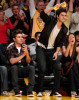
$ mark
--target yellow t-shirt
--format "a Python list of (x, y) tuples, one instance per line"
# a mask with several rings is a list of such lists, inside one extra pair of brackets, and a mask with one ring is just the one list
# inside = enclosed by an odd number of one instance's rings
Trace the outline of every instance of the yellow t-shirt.
[(36, 10), (35, 14), (33, 18), (33, 22), (32, 33), (31, 38), (35, 38), (35, 33), (37, 32), (41, 32), (43, 29), (45, 24), (41, 18), (40, 17), (40, 13)]

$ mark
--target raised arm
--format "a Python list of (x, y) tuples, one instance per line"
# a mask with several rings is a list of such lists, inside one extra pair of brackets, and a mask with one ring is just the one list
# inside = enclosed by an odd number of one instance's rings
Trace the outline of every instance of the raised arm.
[(70, 0), (69, 5), (69, 11), (73, 12), (73, 0)]
[(53, 7), (49, 8), (44, 10), (44, 11), (46, 14), (53, 10), (54, 10), (55, 7), (56, 7), (60, 8), (61, 6), (61, 4), (57, 4)]
[[(55, 0), (51, 0), (46, 7), (46, 9), (47, 9), (54, 6), (54, 4)], [(50, 14), (49, 12), (48, 15)]]
[(10, 20), (9, 19), (8, 17), (7, 19), (6, 19), (8, 23), (7, 24), (7, 28), (9, 29), (13, 29), (14, 28)]
[(29, 3), (30, 15), (32, 19), (36, 11), (34, 0), (29, 0)]
[(53, 7), (55, 0), (51, 0), (46, 7), (46, 9), (51, 8), (49, 7)]
[(56, 3), (57, 4), (59, 4), (61, 0), (57, 0)]

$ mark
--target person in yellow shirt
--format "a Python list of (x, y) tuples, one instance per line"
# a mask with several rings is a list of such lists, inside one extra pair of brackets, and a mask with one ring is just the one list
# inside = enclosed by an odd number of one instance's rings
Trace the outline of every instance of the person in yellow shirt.
[[(40, 17), (40, 12), (44, 10), (45, 9), (45, 5), (43, 0), (38, 1), (40, 0), (38, 0), (36, 3), (36, 6), (34, 0), (29, 0), (29, 6), (31, 19), (31, 27), (32, 25), (31, 34), (31, 38), (34, 39), (35, 37), (35, 33), (37, 32), (41, 32), (43, 29), (45, 24), (41, 18)], [(55, 1), (55, 0), (52, 0), (49, 2), (51, 5), (49, 5), (50, 7), (48, 8), (50, 8), (52, 4), (53, 6)], [(47, 6), (46, 5), (46, 7), (47, 7)]]

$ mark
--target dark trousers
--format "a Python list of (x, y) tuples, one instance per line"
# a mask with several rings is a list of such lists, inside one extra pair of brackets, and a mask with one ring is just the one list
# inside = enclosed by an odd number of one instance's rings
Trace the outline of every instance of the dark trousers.
[(6, 53), (7, 43), (0, 43), (0, 61), (1, 61), (0, 65), (6, 65), (7, 61), (5, 54)]
[(71, 85), (71, 91), (77, 91), (77, 89), (79, 86), (79, 70), (78, 66), (74, 63), (69, 73), (69, 77)]
[(11, 70), (10, 68), (11, 73), (11, 77), (12, 83), (15, 93), (19, 92), (20, 91), (19, 88), (18, 81), (18, 77), (23, 78), (28, 77), (29, 79), (29, 83), (27, 91), (29, 93), (31, 93), (33, 90), (35, 82), (35, 70), (34, 66), (29, 65), (25, 67), (22, 68), (18, 67), (20, 66), (15, 65), (11, 66)]
[[(46, 70), (50, 68), (52, 65), (52, 69), (54, 69), (55, 75), (55, 79), (53, 91), (54, 92), (58, 91), (60, 87), (60, 79), (61, 69), (61, 65), (55, 61), (53, 59), (52, 61), (53, 55), (55, 51), (54, 49), (50, 49), (50, 51), (48, 48), (48, 50), (41, 48), (43, 47), (37, 46), (36, 48), (37, 62), (37, 63), (39, 67), (39, 72), (38, 81), (39, 85), (38, 88), (39, 86), (38, 92), (42, 92), (43, 90), (44, 77)], [(53, 70), (52, 71), (53, 73)]]
[(8, 81), (7, 68), (4, 66), (0, 66), (1, 79), (1, 90), (3, 91), (7, 91), (8, 89)]

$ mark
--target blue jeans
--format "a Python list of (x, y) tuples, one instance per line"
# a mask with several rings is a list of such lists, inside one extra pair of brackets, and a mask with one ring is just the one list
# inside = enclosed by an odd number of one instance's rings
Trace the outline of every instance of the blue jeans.
[(8, 81), (7, 68), (4, 66), (0, 66), (1, 79), (1, 90), (6, 91), (8, 90)]

